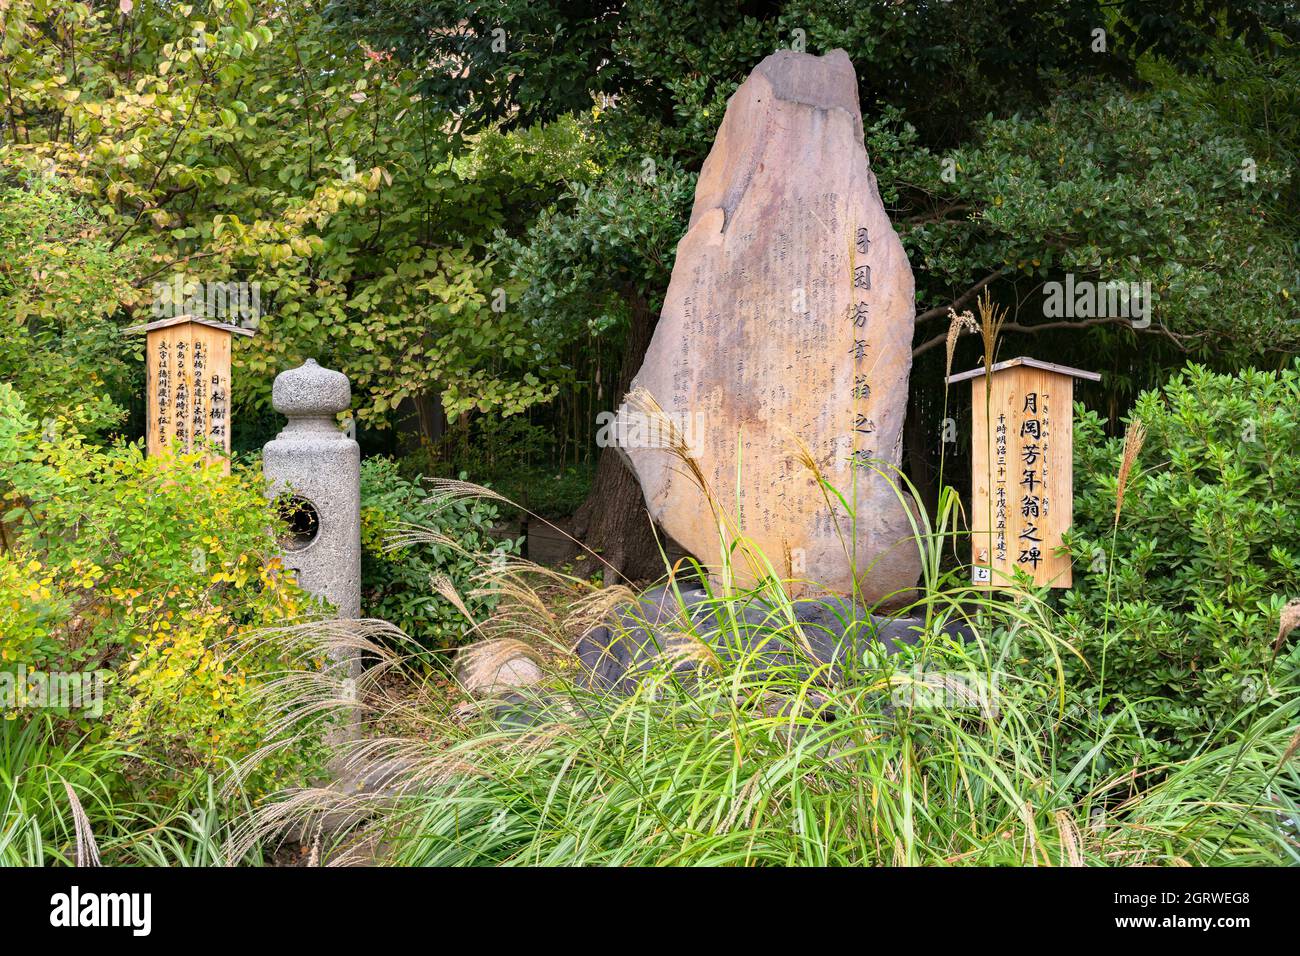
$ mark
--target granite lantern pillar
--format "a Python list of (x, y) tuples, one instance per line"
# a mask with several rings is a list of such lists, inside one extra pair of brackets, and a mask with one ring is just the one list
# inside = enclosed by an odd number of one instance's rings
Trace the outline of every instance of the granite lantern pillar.
[(263, 449), (263, 469), (273, 495), (287, 495), (284, 511), (288, 528), (283, 538), (285, 566), (296, 571), (298, 582), (305, 590), (334, 604), (340, 618), (357, 618), (360, 612), (360, 458), (358, 445), (340, 429), (334, 416), (350, 406), (350, 383), (343, 373), (323, 368), (310, 358), (304, 365), (279, 374), (273, 383), (272, 402), (274, 409), (288, 418), (288, 425)]
[[(343, 373), (323, 368), (310, 358), (302, 366), (280, 373), (273, 382), (272, 403), (275, 410), (288, 418), (288, 425), (263, 448), (263, 469), (271, 495), (281, 497), (286, 528), (282, 537), (284, 566), (296, 572), (298, 584), (308, 593), (331, 602), (341, 620), (360, 617), (361, 544), (360, 539), (360, 457), (358, 444), (339, 428), (335, 416), (350, 406), (350, 383)], [(360, 674), (360, 659), (353, 650), (341, 650), (330, 655), (343, 667), (346, 695), (355, 694), (355, 680)], [(354, 711), (348, 722), (355, 733), (357, 716)]]

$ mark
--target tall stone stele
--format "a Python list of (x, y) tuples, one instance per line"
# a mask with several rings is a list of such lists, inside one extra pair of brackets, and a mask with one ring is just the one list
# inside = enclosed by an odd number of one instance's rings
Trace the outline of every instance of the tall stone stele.
[(360, 540), (360, 456), (358, 444), (337, 426), (336, 415), (350, 407), (350, 384), (345, 374), (322, 367), (309, 358), (302, 366), (280, 373), (273, 382), (272, 403), (276, 411), (288, 417), (288, 425), (263, 448), (263, 469), (272, 495), (288, 495), (284, 510), (287, 527), (283, 540), (285, 566), (296, 571), (298, 583), (308, 592), (333, 603), (340, 618), (352, 619), (360, 616), (361, 545)]
[[(847, 54), (837, 49), (821, 57), (784, 50), (764, 59), (732, 97), (698, 182), (688, 231), (680, 242), (662, 314), (635, 383), (651, 394), (691, 449), (699, 474), (663, 447), (655, 428), (623, 427), (618, 439), (640, 481), (650, 514), (672, 537), (704, 563), (716, 567), (723, 557), (716, 507), (764, 554), (795, 595), (824, 590), (879, 601), (915, 585), (920, 557), (898, 480), (915, 314), (913, 277), (904, 249), (885, 212), (866, 153), (855, 72)], [(733, 554), (732, 567), (742, 585), (764, 570)], [(853, 505), (854, 518), (820, 482), (818, 473)], [(620, 416), (634, 422), (646, 412), (625, 405)], [(697, 487), (700, 474), (712, 491), (713, 503)]]

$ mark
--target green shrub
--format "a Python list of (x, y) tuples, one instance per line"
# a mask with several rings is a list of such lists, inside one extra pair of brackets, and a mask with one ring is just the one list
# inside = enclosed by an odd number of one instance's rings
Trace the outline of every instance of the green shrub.
[[(472, 579), (478, 564), (475, 557), (489, 551), (501, 555), (518, 553), (520, 541), (495, 541), (490, 530), (499, 513), (495, 504), (478, 500), (454, 499), (431, 493), (418, 480), (403, 478), (395, 461), (375, 456), (363, 462), (361, 472), (362, 597), (364, 615), (391, 621), (430, 651), (462, 644), (468, 625), (463, 615), (432, 585), (435, 578), (446, 577), (465, 598), (466, 606), (476, 622), (489, 615), (497, 603), (493, 594), (476, 594)], [(392, 548), (394, 536), (415, 527), (432, 531), (445, 543), (419, 541)]]
[[(273, 640), (245, 641), (249, 633), (300, 617), (311, 608), (308, 598), (279, 566), (275, 516), (260, 475), (237, 467), (230, 476), (192, 455), (145, 457), (138, 444), (88, 445), (67, 420), (42, 430), (26, 413), (23, 400), (8, 384), (0, 384), (0, 502), (9, 525), (0, 559), (0, 664), (6, 671), (101, 672), (105, 682), (103, 719), (73, 708), (59, 714), (75, 732), (133, 755), (128, 772), (163, 789), (180, 788), (188, 778), (223, 771), (262, 746), (270, 719), (258, 699), (261, 688), (287, 667), (285, 651)], [(252, 795), (311, 772), (315, 744), (309, 736), (301, 746), (276, 754), (249, 783)], [(5, 720), (31, 716), (21, 705), (4, 712)]]
[(1270, 667), (1281, 607), (1300, 592), (1300, 372), (1295, 368), (1274, 372), (1248, 370), (1236, 375), (1219, 374), (1192, 364), (1157, 391), (1141, 394), (1131, 415), (1146, 427), (1146, 438), (1126, 489), (1117, 527), (1114, 516), (1122, 439), (1105, 439), (1100, 418), (1082, 409), (1076, 414), (1074, 529), (1068, 540), (1076, 564), (1075, 587), (1061, 599), (1065, 618), (1076, 627), (1087, 668), (1074, 661), (1072, 677), (1093, 687), (1086, 705), (1108, 715), (1128, 706), (1130, 733), (1109, 754), (1111, 761), (1147, 763), (1184, 757), (1200, 748), (1206, 736), (1254, 705), (1269, 706), (1280, 671), (1295, 667), (1285, 653)]

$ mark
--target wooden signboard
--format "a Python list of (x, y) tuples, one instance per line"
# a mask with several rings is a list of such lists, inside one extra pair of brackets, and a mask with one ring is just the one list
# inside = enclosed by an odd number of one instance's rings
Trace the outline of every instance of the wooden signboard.
[(173, 447), (187, 452), (205, 451), (210, 462), (217, 461), (228, 474), (231, 433), (230, 402), (231, 339), (234, 334), (252, 336), (252, 330), (185, 315), (130, 328), (128, 332), (144, 331), (147, 335), (146, 370), (147, 453), (153, 457)]
[(1074, 378), (1100, 381), (1100, 374), (1020, 357), (995, 364), (987, 376), (984, 367), (947, 378), (949, 383), (970, 380), (973, 413), (971, 502), (972, 584), (991, 589), (1010, 585), (1017, 569), (1029, 575), (1035, 585), (1065, 588), (1072, 586), (1071, 558), (1062, 551), (1062, 534), (1072, 524), (1072, 411)]

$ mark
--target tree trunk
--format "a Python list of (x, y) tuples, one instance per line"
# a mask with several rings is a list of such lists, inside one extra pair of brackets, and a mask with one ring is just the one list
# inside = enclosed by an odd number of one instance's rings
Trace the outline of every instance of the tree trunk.
[[(903, 436), (905, 452), (905, 469), (920, 495), (920, 504), (933, 519), (936, 515), (938, 504), (938, 470), (934, 462), (934, 455), (926, 439), (926, 410), (915, 397), (909, 405), (904, 423)], [(940, 434), (941, 439), (947, 436)]]
[[(573, 534), (612, 566), (613, 574), (606, 569), (608, 583), (616, 583), (618, 578), (630, 580), (659, 578), (665, 570), (638, 481), (615, 447), (602, 448), (589, 495), (573, 516)], [(615, 400), (621, 403), (641, 365), (658, 319), (640, 293), (628, 292), (631, 318), (621, 363)]]
[(446, 429), (446, 417), (444, 413), (440, 392), (435, 391), (414, 396), (413, 402), (417, 416), (419, 432), (425, 442), (435, 444), (442, 439)]
[(435, 385), (432, 391), (404, 399), (398, 409), (398, 414), (394, 425), (399, 453), (405, 455), (431, 445), (437, 445), (445, 435), (447, 424), (442, 405), (440, 394)]

